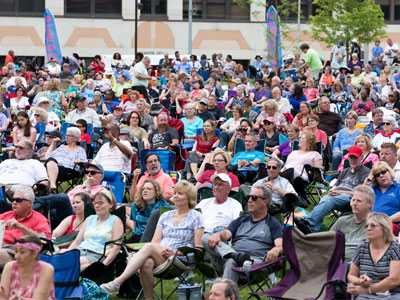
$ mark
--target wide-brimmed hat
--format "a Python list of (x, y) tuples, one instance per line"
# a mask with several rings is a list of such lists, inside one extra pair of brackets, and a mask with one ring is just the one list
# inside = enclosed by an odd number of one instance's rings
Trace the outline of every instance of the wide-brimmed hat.
[(42, 103), (45, 102), (49, 102), (50, 106), (52, 106), (54, 102), (55, 101), (51, 100), (44, 96), (40, 97), (36, 104), (36, 106), (38, 106)]

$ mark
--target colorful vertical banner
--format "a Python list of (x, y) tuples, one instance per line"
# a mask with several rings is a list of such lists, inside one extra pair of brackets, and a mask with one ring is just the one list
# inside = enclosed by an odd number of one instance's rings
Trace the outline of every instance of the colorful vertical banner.
[(58, 64), (62, 64), (62, 60), (61, 49), (59, 43), (54, 17), (50, 10), (46, 8), (44, 12), (45, 26), (45, 41), (47, 61), (50, 61), (51, 58), (54, 57), (57, 59)]
[(270, 63), (270, 69), (277, 69), (282, 66), (282, 46), (281, 48), (282, 43), (281, 39), (280, 22), (278, 14), (274, 6), (270, 6), (267, 12), (267, 31), (266, 35), (267, 43), (267, 57), (266, 61)]

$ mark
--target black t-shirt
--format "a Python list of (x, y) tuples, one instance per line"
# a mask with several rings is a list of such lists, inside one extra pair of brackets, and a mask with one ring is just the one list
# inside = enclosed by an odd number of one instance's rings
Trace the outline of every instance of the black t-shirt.
[(163, 134), (159, 133), (157, 129), (150, 135), (149, 140), (152, 146), (152, 149), (164, 148), (172, 144), (172, 140), (175, 139), (179, 140), (179, 138), (178, 131), (174, 128), (169, 127), (166, 132), (162, 133)]
[(204, 123), (207, 120), (211, 120), (215, 121), (215, 117), (212, 112), (206, 111), (202, 113), (199, 113), (197, 110), (197, 116), (201, 118), (203, 121)]
[(279, 145), (279, 132), (275, 131), (272, 137), (270, 139), (267, 135), (266, 132), (261, 132), (260, 135), (260, 139), (265, 140), (266, 140), (266, 147), (274, 147), (278, 145)]
[(341, 125), (342, 121), (342, 120), (340, 116), (336, 113), (332, 112), (329, 112), (325, 113), (317, 113), (317, 115), (320, 119), (320, 123), (318, 127), (318, 129), (325, 131), (328, 136), (331, 136), (336, 133), (339, 125), (338, 126), (339, 122)]
[(393, 108), (393, 109), (396, 108), (400, 111), (400, 101), (398, 100), (397, 100), (394, 105)]
[[(173, 118), (177, 118), (176, 104), (175, 100), (172, 104), (170, 100), (171, 99), (165, 99), (160, 103), (167, 109), (168, 109), (170, 117)], [(183, 103), (180, 99), (179, 101), (181, 109), (183, 107)]]
[(216, 120), (220, 120), (218, 119), (223, 118), (225, 117), (225, 113), (224, 112), (220, 107), (216, 106), (212, 109), (208, 109), (208, 111), (212, 113), (214, 115), (215, 119)]

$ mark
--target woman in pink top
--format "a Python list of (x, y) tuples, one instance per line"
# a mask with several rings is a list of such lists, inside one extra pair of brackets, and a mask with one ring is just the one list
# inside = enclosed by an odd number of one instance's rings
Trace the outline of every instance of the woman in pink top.
[(15, 246), (15, 261), (8, 262), (5, 266), (1, 277), (0, 290), (0, 300), (11, 299), (44, 299), (55, 300), (54, 289), (54, 268), (49, 264), (45, 262), (39, 261), (39, 255), (41, 248), (41, 243), (38, 237), (31, 235), (26, 235), (16, 240)]
[(315, 103), (318, 99), (319, 97), (319, 93), (318, 89), (314, 87), (314, 80), (310, 77), (308, 77), (306, 81), (306, 86), (303, 91), (303, 92), (307, 99), (307, 102), (311, 102)]
[[(370, 151), (373, 149), (373, 143), (372, 139), (370, 135), (366, 133), (364, 133), (359, 135), (355, 138), (354, 145), (358, 146), (362, 149), (363, 153), (363, 164), (366, 164), (371, 161), (373, 166), (378, 162), (380, 161), (378, 155)], [(340, 164), (338, 168), (338, 172), (342, 171), (344, 167), (344, 163), (346, 159), (348, 160), (349, 158), (347, 153), (346, 155), (344, 155)]]
[(324, 73), (321, 78), (319, 83), (320, 85), (320, 92), (323, 93), (329, 92), (331, 91), (331, 87), (334, 85), (335, 79), (332, 74), (331, 72), (331, 68), (329, 67), (325, 67)]
[[(308, 177), (307, 174), (304, 170), (304, 165), (308, 164), (314, 167), (322, 166), (323, 161), (322, 157), (316, 150), (316, 137), (312, 133), (306, 132), (301, 136), (299, 143), (299, 150), (292, 151), (289, 155), (286, 162), (285, 166), (281, 173), (284, 177), (291, 181), (295, 178), (301, 176), (304, 180), (308, 181)], [(285, 177), (285, 171), (292, 174), (291, 178)]]
[(313, 114), (309, 116), (307, 121), (307, 125), (304, 129), (304, 132), (309, 132), (315, 135), (316, 137), (316, 142), (322, 142), (323, 146), (323, 149), (325, 149), (328, 140), (326, 132), (317, 128), (320, 122), (320, 118), (316, 115)]

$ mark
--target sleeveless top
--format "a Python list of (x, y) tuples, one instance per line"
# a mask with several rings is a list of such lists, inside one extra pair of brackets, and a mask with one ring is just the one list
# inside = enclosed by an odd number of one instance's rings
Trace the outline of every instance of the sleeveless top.
[[(89, 250), (101, 254), (103, 253), (105, 243), (112, 239), (112, 233), (114, 222), (118, 217), (114, 215), (110, 215), (101, 225), (97, 225), (98, 217), (97, 215), (92, 215), (88, 217), (88, 222), (87, 222), (82, 242), (81, 243), (78, 248), (80, 250)], [(106, 257), (111, 250), (112, 245), (108, 245), (106, 251)]]
[(73, 224), (76, 218), (76, 215), (72, 215), (71, 223), (66, 233), (65, 234), (65, 235), (69, 234), (76, 231), (74, 229), (73, 227)]
[[(20, 297), (32, 298), (37, 287), (39, 280), (39, 275), (44, 263), (40, 261), (38, 261), (31, 280), (25, 289), (20, 288), (20, 271), (19, 267), (15, 261), (14, 261), (12, 266), (12, 270), (10, 292), (14, 293)], [(48, 300), (56, 300), (54, 290), (54, 280), (52, 283), (52, 288)]]

